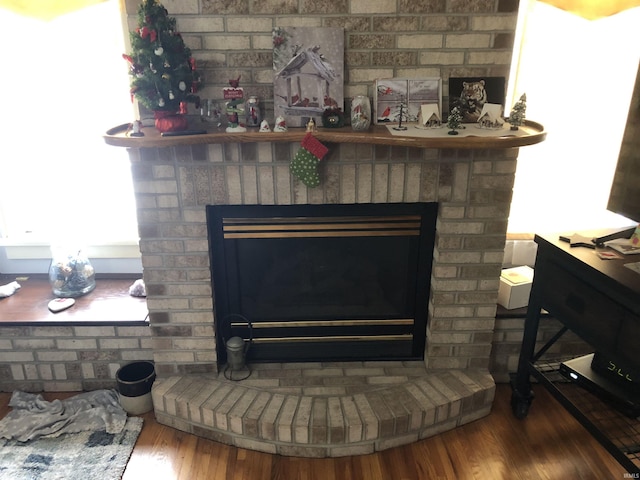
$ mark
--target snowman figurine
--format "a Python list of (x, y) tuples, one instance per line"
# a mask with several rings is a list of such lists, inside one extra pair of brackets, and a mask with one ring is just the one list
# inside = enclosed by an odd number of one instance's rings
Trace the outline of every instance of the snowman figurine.
[(271, 129), (267, 121), (268, 120), (262, 120), (261, 124), (260, 125), (259, 132), (263, 132), (263, 133), (267, 132), (271, 132)]
[(285, 132), (288, 130), (286, 124), (285, 120), (283, 116), (278, 116), (275, 121), (274, 132)]

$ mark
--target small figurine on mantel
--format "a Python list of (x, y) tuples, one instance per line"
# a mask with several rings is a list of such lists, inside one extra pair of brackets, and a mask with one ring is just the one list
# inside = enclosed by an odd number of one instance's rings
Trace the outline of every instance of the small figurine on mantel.
[(405, 98), (402, 94), (401, 99), (401, 100), (399, 104), (399, 122), (397, 126), (393, 127), (393, 129), (399, 131), (403, 131), (407, 130), (407, 128), (403, 123), (403, 119), (407, 116), (406, 111), (407, 106), (405, 102)]
[(447, 125), (451, 130), (447, 132), (450, 135), (458, 135), (459, 133), (457, 130), (461, 128), (462, 119), (463, 119), (462, 115), (460, 111), (460, 108), (456, 106), (450, 112), (448, 118)]
[(310, 119), (306, 126), (306, 132), (310, 132), (312, 133), (317, 131), (316, 123), (315, 122), (313, 118), (310, 118)]
[(228, 121), (227, 132), (246, 132), (246, 128), (239, 123), (240, 115), (244, 115), (244, 92), (242, 87), (239, 87), (240, 75), (238, 78), (229, 80), (230, 87), (223, 88), (223, 96), (225, 100), (229, 100), (226, 103), (226, 112)]
[(432, 128), (440, 128), (442, 125), (442, 121), (440, 117), (440, 110), (438, 104), (422, 104), (419, 111), (418, 116), (418, 123), (417, 128), (422, 128), (427, 129)]
[(283, 116), (278, 116), (275, 121), (274, 132), (287, 132), (288, 128), (287, 127), (286, 122)]
[(246, 122), (246, 127), (258, 127), (261, 122), (261, 113), (257, 96), (250, 96), (245, 106)]
[(131, 130), (129, 134), (129, 136), (134, 137), (141, 137), (145, 134), (141, 131), (142, 127), (142, 123), (140, 120), (136, 120), (132, 123), (131, 128)]
[(511, 126), (510, 130), (518, 130), (521, 125), (523, 125), (524, 121), (526, 117), (526, 94), (522, 94), (519, 100), (512, 108), (508, 121)]
[(497, 130), (495, 129), (500, 129), (504, 126), (504, 121), (502, 117), (503, 112), (503, 108), (501, 104), (484, 103), (480, 116), (477, 122), (479, 128)]
[(272, 131), (267, 120), (265, 119), (264, 121), (263, 119), (260, 125), (259, 132), (267, 133)]

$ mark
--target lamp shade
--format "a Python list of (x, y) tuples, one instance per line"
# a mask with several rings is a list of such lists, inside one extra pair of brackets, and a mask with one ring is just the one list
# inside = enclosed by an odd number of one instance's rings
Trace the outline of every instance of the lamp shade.
[(106, 0), (60, 0), (56, 1), (46, 0), (0, 0), (0, 8), (12, 11), (21, 15), (47, 21), (49, 21), (59, 16), (70, 13), (95, 4), (101, 3)]
[(614, 15), (628, 9), (640, 6), (640, 0), (540, 0), (543, 2), (558, 8), (575, 14), (589, 20), (594, 20)]

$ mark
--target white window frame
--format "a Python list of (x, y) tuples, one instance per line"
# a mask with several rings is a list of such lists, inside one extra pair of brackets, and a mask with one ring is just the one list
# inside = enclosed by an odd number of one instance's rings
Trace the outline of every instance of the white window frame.
[[(8, 236), (7, 216), (3, 213), (3, 206), (0, 202), (0, 274), (23, 274), (46, 273), (51, 259), (51, 242), (35, 233), (16, 236)], [(135, 238), (123, 238), (100, 242), (94, 241), (83, 245), (85, 252), (93, 262), (101, 266), (95, 269), (103, 273), (140, 273), (142, 268), (137, 234)], [(128, 29), (126, 13), (123, 4), (117, 0), (109, 0), (111, 6), (116, 6), (120, 13), (119, 25), (124, 41), (121, 52), (114, 52), (118, 61), (122, 61), (122, 76), (126, 76), (126, 62), (119, 56), (129, 49)], [(46, 99), (36, 96), (31, 101), (40, 102), (26, 107), (31, 110), (47, 112)], [(78, 59), (78, 68), (69, 74), (73, 81), (82, 81), (82, 60)], [(36, 133), (43, 128), (55, 128), (55, 126), (47, 123), (42, 127), (43, 122), (35, 121), (28, 126)], [(73, 129), (65, 124), (59, 135), (68, 135), (70, 140), (73, 140)], [(20, 128), (10, 123), (2, 127), (10, 136), (12, 128)], [(122, 150), (123, 158), (115, 160), (130, 164), (125, 152)], [(52, 55), (73, 55), (75, 52), (51, 52)], [(56, 71), (37, 72), (42, 75), (56, 75)], [(10, 160), (7, 160), (3, 168), (11, 168)], [(33, 19), (33, 26), (38, 27), (40, 21)], [(122, 102), (128, 102), (126, 92)], [(69, 99), (79, 105), (78, 99)], [(130, 207), (135, 213), (135, 203)], [(130, 111), (132, 118), (134, 110), (132, 106)], [(17, 44), (20, 45), (20, 39), (16, 38)], [(87, 81), (92, 81), (89, 73)], [(11, 208), (6, 203), (4, 208)], [(24, 201), (22, 198), (15, 201)], [(34, 137), (36, 143), (39, 139)]]
[[(548, 132), (546, 142), (520, 149), (508, 230), (509, 235), (558, 232), (591, 231), (603, 229), (615, 230), (633, 225), (632, 221), (606, 210), (606, 203), (625, 125), (640, 50), (635, 26), (640, 18), (640, 6), (611, 17), (590, 21), (535, 0), (522, 0), (520, 7), (505, 111), (507, 116), (511, 107), (523, 93), (527, 94), (527, 117), (543, 124)], [(546, 22), (541, 25), (540, 41), (531, 42), (537, 47), (548, 39), (559, 39), (552, 46), (547, 45), (540, 54), (545, 62), (534, 63), (538, 68), (526, 80), (526, 40), (531, 12), (546, 10), (556, 25)], [(595, 103), (593, 111), (602, 113), (601, 118), (607, 118), (608, 126), (596, 132), (586, 127), (581, 135), (557, 121), (561, 118), (570, 127), (581, 122), (586, 126), (595, 115), (584, 114), (584, 109), (572, 117), (572, 102)], [(585, 40), (595, 40), (590, 49), (582, 45), (569, 29), (575, 26), (585, 29), (618, 26), (624, 20), (633, 27), (614, 29), (615, 35), (592, 35)], [(595, 147), (573, 156), (561, 150), (567, 146), (557, 143), (560, 137), (577, 143), (599, 141), (613, 147), (606, 154)], [(546, 98), (554, 98), (558, 92), (566, 92), (551, 108), (541, 109), (545, 95), (536, 97), (527, 88), (537, 89), (549, 78), (557, 83), (557, 89)], [(585, 78), (575, 70), (565, 75), (556, 71), (554, 65), (569, 66), (574, 58), (582, 65), (595, 65), (599, 70), (594, 78)], [(621, 69), (609, 66), (615, 54), (623, 51), (636, 58), (636, 63), (631, 65), (625, 60), (624, 77)], [(597, 63), (589, 56), (596, 48), (612, 40), (616, 48), (608, 48), (602, 58), (605, 65)], [(572, 42), (578, 45), (575, 56), (566, 55), (554, 63), (546, 62)], [(586, 96), (573, 86), (580, 84), (593, 86)], [(613, 113), (616, 106), (620, 107), (617, 113)]]

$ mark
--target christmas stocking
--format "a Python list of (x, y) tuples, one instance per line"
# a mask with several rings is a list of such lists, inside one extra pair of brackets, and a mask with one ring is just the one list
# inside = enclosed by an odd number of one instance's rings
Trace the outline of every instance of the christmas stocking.
[(298, 178), (308, 187), (317, 187), (320, 183), (320, 176), (318, 170), (319, 161), (328, 153), (328, 148), (326, 147), (310, 133), (307, 133), (301, 143), (301, 148), (295, 155), (290, 164), (290, 170), (293, 175)]

